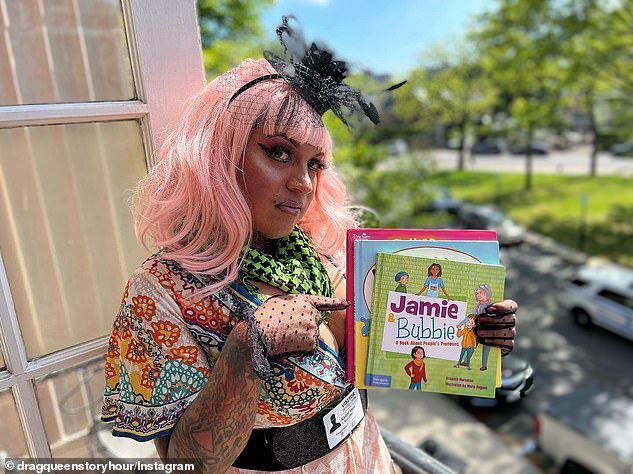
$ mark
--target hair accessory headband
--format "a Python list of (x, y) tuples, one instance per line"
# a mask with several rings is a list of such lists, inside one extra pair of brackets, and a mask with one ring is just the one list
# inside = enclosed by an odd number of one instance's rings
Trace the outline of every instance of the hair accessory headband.
[[(264, 57), (279, 74), (270, 74), (259, 77), (246, 83), (233, 94), (228, 102), (228, 107), (237, 96), (256, 84), (265, 80), (281, 78), (288, 82), (311, 107), (321, 116), (328, 110), (332, 110), (335, 115), (344, 123), (349, 126), (347, 117), (355, 112), (360, 112), (366, 116), (375, 124), (379, 124), (379, 115), (374, 104), (364, 99), (360, 91), (344, 83), (347, 72), (346, 62), (335, 60), (331, 52), (312, 43), (308, 48), (301, 34), (288, 24), (288, 17), (284, 16), (281, 24), (276, 30), (277, 35), (283, 47), (283, 58), (269, 51), (264, 51)], [(386, 89), (388, 91), (395, 90), (407, 82), (403, 81)]]

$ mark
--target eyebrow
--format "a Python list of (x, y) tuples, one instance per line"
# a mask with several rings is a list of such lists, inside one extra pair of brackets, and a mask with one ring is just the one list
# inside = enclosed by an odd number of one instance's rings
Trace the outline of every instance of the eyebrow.
[[(285, 133), (278, 133), (276, 134), (270, 135), (266, 135), (265, 138), (270, 138), (281, 137), (289, 141), (295, 148), (299, 148), (300, 147), (300, 143), (284, 134)], [(325, 154), (319, 149), (319, 152), (313, 157), (325, 158)], [(314, 147), (317, 148), (319, 147)]]
[(281, 137), (287, 140), (292, 143), (295, 147), (299, 147), (299, 143), (295, 140), (287, 136), (283, 133), (279, 133), (271, 135), (266, 135), (265, 138), (270, 138)]

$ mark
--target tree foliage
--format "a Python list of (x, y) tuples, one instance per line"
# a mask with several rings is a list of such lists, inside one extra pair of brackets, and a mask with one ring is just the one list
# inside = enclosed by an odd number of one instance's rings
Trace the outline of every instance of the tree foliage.
[[(482, 67), (488, 76), (499, 90), (504, 101), (502, 105), (511, 118), (520, 143), (528, 145), (534, 141), (536, 129), (553, 125), (560, 117), (562, 92), (561, 47), (556, 29), (552, 28), (554, 15), (554, 1), (544, 0), (501, 0), (497, 10), (482, 16), (479, 28), (471, 35), (479, 51)], [(525, 188), (530, 189), (532, 185), (532, 158), (531, 147), (527, 145), (526, 161)]]
[(260, 18), (261, 9), (274, 4), (274, 0), (198, 0), (197, 4), (202, 45), (203, 49), (212, 47), (216, 41), (230, 39), (243, 39), (249, 36), (259, 36), (263, 33)]
[(458, 154), (458, 170), (464, 169), (466, 143), (468, 134), (472, 135), (478, 133), (478, 125), (481, 121), (491, 110), (496, 100), (496, 90), (493, 83), (487, 77), (475, 56), (465, 53), (456, 58), (444, 58), (416, 76), (416, 82), (411, 86), (415, 88), (416, 99), (426, 113), (426, 119), (429, 125), (438, 121), (451, 129), (455, 131), (458, 142), (457, 148)]
[[(507, 99), (505, 107), (518, 128), (523, 131), (525, 143), (531, 141), (536, 130), (549, 127), (560, 131), (570, 127), (565, 122), (565, 115), (575, 111), (585, 114), (589, 123), (588, 130), (592, 136), (591, 164), (589, 174), (593, 176), (597, 171), (597, 153), (607, 135), (631, 135), (633, 127), (624, 130), (623, 124), (630, 124), (630, 107), (633, 77), (633, 0), (606, 2), (598, 0), (501, 0), (497, 9), (481, 18), (479, 27), (472, 36), (478, 47), (483, 66), (489, 73)], [(531, 156), (526, 156), (526, 189), (531, 185)]]
[(211, 79), (234, 66), (246, 57), (261, 57), (263, 47), (265, 44), (263, 28), (260, 19), (261, 10), (274, 4), (274, 0), (198, 0), (197, 4), (206, 75)]
[[(401, 226), (420, 226), (422, 222), (414, 218), (428, 202), (429, 198), (422, 184), (430, 171), (429, 164), (419, 157), (407, 154), (397, 157), (389, 156), (385, 146), (377, 142), (383, 138), (380, 132), (380, 126), (376, 127), (366, 120), (355, 122), (352, 127), (347, 127), (330, 112), (326, 112), (324, 120), (334, 142), (334, 153), (335, 165), (347, 184), (353, 204), (361, 204), (366, 211), (361, 213), (363, 225), (388, 227)], [(349, 81), (357, 86), (360, 82), (372, 83), (374, 79), (355, 76)], [(389, 100), (389, 96), (375, 97), (379, 110), (385, 110), (379, 104), (384, 101)], [(402, 99), (400, 94), (406, 93), (404, 89), (396, 91), (398, 103)]]

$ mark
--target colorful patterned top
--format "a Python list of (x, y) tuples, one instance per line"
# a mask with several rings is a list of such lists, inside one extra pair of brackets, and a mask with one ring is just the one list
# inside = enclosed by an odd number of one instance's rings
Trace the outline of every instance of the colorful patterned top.
[[(134, 273), (126, 285), (119, 313), (115, 320), (108, 346), (105, 374), (106, 380), (102, 420), (114, 422), (113, 435), (145, 440), (169, 434), (182, 414), (204, 386), (230, 332), (243, 316), (236, 311), (238, 298), (256, 306), (261, 303), (238, 285), (232, 285), (211, 296), (191, 296), (209, 283), (206, 277), (202, 278), (184, 270), (175, 262), (154, 255), (146, 260)], [(291, 425), (313, 416), (341, 394), (346, 386), (343, 362), (331, 348), (320, 341), (315, 352), (302, 356), (285, 358), (271, 364), (271, 375), (261, 386), (255, 428)]]

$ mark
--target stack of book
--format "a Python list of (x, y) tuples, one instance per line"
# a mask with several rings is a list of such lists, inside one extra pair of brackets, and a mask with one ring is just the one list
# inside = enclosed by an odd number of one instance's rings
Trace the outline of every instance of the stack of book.
[(505, 268), (499, 264), (499, 248), (496, 232), (487, 230), (351, 229), (347, 236), (347, 297), (351, 304), (347, 311), (346, 367), (348, 380), (360, 388), (393, 388), (485, 397), (493, 397), (501, 381), (500, 349), (478, 344), (473, 330), (478, 316), (493, 302), (503, 300)]

